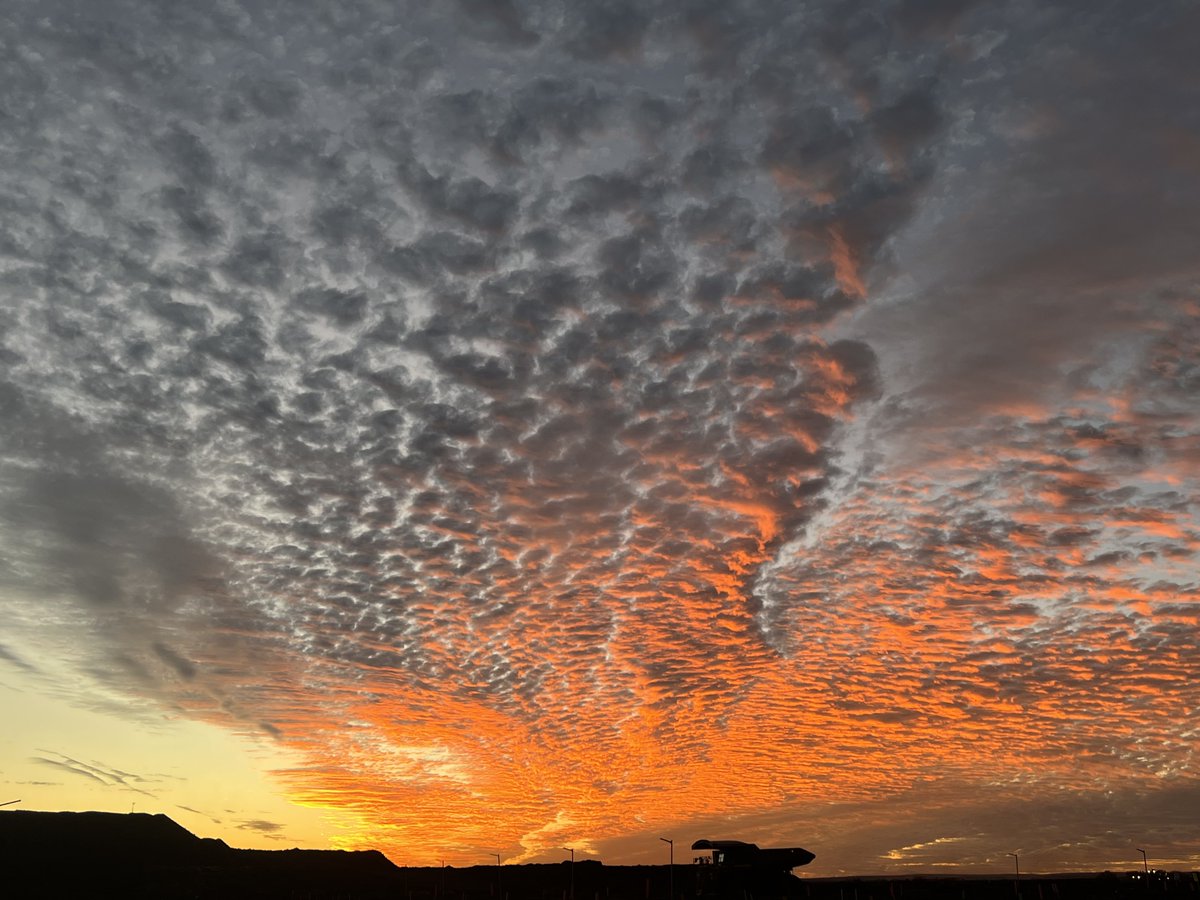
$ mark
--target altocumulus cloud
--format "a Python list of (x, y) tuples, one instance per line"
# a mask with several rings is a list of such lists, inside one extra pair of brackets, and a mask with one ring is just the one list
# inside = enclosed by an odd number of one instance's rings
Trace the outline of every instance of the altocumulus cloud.
[[(3, 658), (32, 668), (23, 648), (51, 635), (92, 683), (227, 727), (260, 729), (299, 752), (304, 764), (279, 774), (293, 798), (355, 809), (372, 844), (496, 848), (529, 857), (564, 844), (621, 850), (638, 832), (705, 824), (795, 841), (843, 840), (861, 869), (929, 857), (984, 864), (994, 836), (1023, 834), (1014, 794), (1103, 805), (1110, 829), (1064, 851), (1065, 864), (1111, 858), (1121, 817), (1099, 799), (1118, 781), (1140, 811), (1165, 797), (1160, 846), (1191, 854), (1176, 802), (1195, 781), (1187, 748), (1196, 708), (1197, 268), (1183, 235), (1196, 232), (1198, 123), (1184, 93), (1197, 74), (1182, 36), (1197, 22), (1185, 3), (1117, 4), (1090, 13), (1035, 4), (781, 2), (332, 4), (17, 1), (2, 14), (0, 203), (0, 588), (13, 635)], [(924, 798), (930, 813), (903, 833), (867, 823)], [(997, 811), (967, 834), (974, 801)], [(49, 758), (85, 778), (107, 773)]]

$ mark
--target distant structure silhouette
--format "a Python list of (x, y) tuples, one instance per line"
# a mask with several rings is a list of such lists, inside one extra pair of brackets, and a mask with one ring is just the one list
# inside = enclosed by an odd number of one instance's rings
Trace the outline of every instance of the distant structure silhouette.
[(703, 900), (721, 900), (738, 897), (795, 897), (801, 882), (791, 873), (793, 868), (806, 865), (816, 857), (813, 853), (802, 848), (761, 848), (756, 844), (732, 840), (712, 840), (702, 839), (692, 843), (692, 850), (699, 852), (693, 859), (697, 865), (693, 866), (695, 889), (694, 896)]
[(809, 864), (815, 858), (815, 854), (802, 848), (759, 848), (756, 844), (730, 840), (711, 840), (701, 839), (692, 843), (692, 849), (698, 851), (709, 851), (712, 855), (694, 857), (696, 863), (727, 867), (784, 871)]

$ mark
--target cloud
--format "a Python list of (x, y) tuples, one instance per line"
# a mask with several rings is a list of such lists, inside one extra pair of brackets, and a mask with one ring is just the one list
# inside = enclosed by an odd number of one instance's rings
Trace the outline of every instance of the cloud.
[[(625, 846), (635, 814), (649, 827), (740, 822), (810, 846), (780, 819), (829, 802), (854, 853), (980, 862), (992, 851), (967, 828), (980, 775), (1095, 799), (1120, 778), (1141, 798), (1190, 777), (1183, 726), (1194, 700), (1196, 353), (1191, 145), (1181, 7), (1167, 4), (1126, 24), (1097, 12), (942, 4), (565, 4), (372, 5), (196, 8), (137, 2), (11, 13), (2, 106), (7, 118), (0, 240), (0, 591), (16, 637), (52, 634), (84, 687), (142, 699), (182, 716), (266, 733), (293, 757), (279, 779), (297, 802), (351, 807), (377, 842), (508, 847), (531, 858), (552, 845)], [(944, 783), (949, 831), (916, 817), (877, 832), (862, 817), (914, 803), (929, 783)], [(47, 754), (41, 762), (114, 787), (137, 783), (114, 769)]]
[[(1200, 187), (1194, 174), (1176, 164), (1155, 105), (1169, 106), (1194, 63), (1169, 35), (1180, 22), (1173, 12), (1118, 33), (1110, 20), (1086, 16), (1076, 23), (1089, 36), (1063, 57), (1040, 54), (1061, 21), (1039, 22), (1035, 31), (1017, 32), (987, 57), (990, 65), (1023, 73), (984, 95), (965, 87), (944, 102), (972, 109), (970, 123), (944, 151), (943, 172), (918, 223), (895, 241), (898, 267), (906, 276), (894, 302), (870, 309), (862, 321), (867, 332), (896, 347), (897, 363), (911, 370), (900, 377), (924, 379), (916, 388), (963, 411), (981, 405), (1034, 401), (1072, 374), (1065, 366), (1099, 368), (1105, 357), (1132, 350), (1145, 335), (1144, 323), (1171, 317), (1161, 292), (1194, 279), (1195, 266), (1180, 237), (1195, 228), (1193, 196)], [(1134, 66), (1117, 76), (1103, 67), (1111, 53), (1158, 47), (1162, 66)], [(938, 328), (911, 330), (911, 324), (937, 320)]]
[(484, 2), (484, 0), (459, 0), (459, 5), (464, 20), (472, 31), (483, 40), (504, 45), (527, 46), (538, 42), (539, 35), (525, 26), (521, 11), (512, 0), (499, 0), (499, 2)]
[(625, 0), (609, 0), (603, 3), (589, 4), (581, 6), (577, 31), (567, 45), (580, 57), (591, 60), (618, 57), (631, 57), (639, 51), (650, 17), (640, 7)]
[(38, 673), (37, 667), (25, 660), (20, 656), (3, 645), (0, 645), (0, 658), (18, 668), (30, 673)]
[(93, 764), (85, 763), (67, 756), (49, 751), (39, 751), (48, 753), (57, 758), (43, 757), (32, 757), (30, 761), (71, 773), (80, 777), (97, 782), (107, 787), (115, 787), (153, 797), (157, 796), (151, 791), (135, 785), (139, 784), (150, 784), (155, 780), (119, 770), (98, 762)]
[(273, 835), (282, 830), (284, 826), (278, 823), (268, 821), (260, 819), (254, 819), (242, 822), (237, 827), (241, 829), (252, 830), (265, 835)]
[(216, 824), (220, 824), (221, 820), (216, 818), (209, 814), (185, 805), (177, 805), (177, 808), (193, 814), (203, 816), (209, 819)]

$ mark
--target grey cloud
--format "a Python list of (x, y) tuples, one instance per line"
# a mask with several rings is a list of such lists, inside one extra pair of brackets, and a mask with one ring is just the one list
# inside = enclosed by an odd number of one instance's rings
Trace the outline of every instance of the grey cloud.
[(801, 186), (802, 190), (818, 193), (827, 192), (837, 197), (852, 186), (854, 177), (854, 152), (860, 151), (853, 129), (837, 119), (832, 110), (824, 107), (803, 109), (773, 122), (772, 130), (762, 149), (762, 160), (764, 164)]
[(65, 762), (38, 757), (35, 757), (31, 760), (40, 764), (58, 768), (105, 785), (109, 783), (102, 778), (88, 771)]
[(201, 332), (206, 331), (212, 320), (212, 313), (207, 307), (199, 304), (182, 302), (174, 300), (164, 291), (148, 291), (142, 298), (153, 313), (177, 328)]
[(597, 260), (601, 268), (600, 282), (623, 302), (647, 303), (672, 284), (675, 274), (675, 258), (670, 248), (651, 234), (635, 234), (609, 239), (598, 249)]
[(271, 118), (275, 118), (293, 115), (299, 108), (304, 91), (296, 80), (285, 75), (258, 74), (245, 77), (238, 86), (241, 95), (256, 113)]
[[(151, 591), (156, 603), (173, 603), (181, 593), (201, 586), (209, 563), (202, 548), (190, 540), (181, 515), (171, 498), (144, 484), (102, 473), (43, 472), (3, 498), (2, 520), (12, 540), (12, 552), (21, 554), (23, 571), (35, 573), (36, 584), (52, 585), (101, 605), (129, 602), (131, 592)], [(15, 538), (21, 528), (29, 530), (27, 537)]]
[(348, 198), (347, 202), (334, 203), (316, 210), (313, 217), (313, 232), (332, 246), (343, 246), (357, 240), (373, 246), (382, 239), (383, 225), (371, 216), (369, 209), (364, 209), (367, 199)]
[(852, 383), (860, 398), (876, 396), (880, 388), (876, 354), (869, 344), (860, 341), (840, 340), (833, 343), (829, 349), (831, 358), (835, 360), (852, 379)]
[[(852, 305), (853, 301), (842, 292), (829, 290), (827, 269), (775, 263), (749, 271), (736, 287), (736, 293), (739, 298), (758, 301), (772, 315), (799, 315), (802, 320), (813, 322), (827, 321)], [(754, 327), (752, 322), (744, 321), (741, 326), (748, 330)]]
[(35, 673), (39, 671), (37, 667), (28, 662), (19, 655), (0, 643), (0, 658), (6, 661), (12, 665), (26, 672)]
[(977, 4), (970, 0), (904, 0), (898, 6), (895, 15), (898, 22), (905, 31), (912, 35), (927, 38), (940, 38), (951, 32), (969, 10)]
[(402, 178), (427, 205), (431, 211), (448, 217), (460, 224), (487, 232), (501, 232), (507, 229), (516, 214), (518, 206), (517, 199), (511, 192), (495, 189), (476, 177), (455, 180), (445, 177), (436, 177), (423, 170), (403, 174)]
[[(912, 275), (915, 292), (904, 304), (875, 310), (865, 323), (871, 334), (892, 331), (898, 359), (908, 359), (933, 377), (920, 388), (955, 407), (1032, 398), (1053, 387), (1067, 387), (1058, 367), (1068, 356), (1094, 369), (1106, 347), (1116, 347), (1141, 316), (1157, 314), (1155, 294), (1187, 279), (1194, 268), (1179, 236), (1195, 230), (1189, 198), (1200, 192), (1200, 178), (1172, 164), (1168, 141), (1144, 98), (1154, 96), (1166, 105), (1178, 92), (1178, 83), (1194, 66), (1171, 36), (1181, 10), (1169, 7), (1119, 33), (1089, 14), (1055, 13), (1040, 34), (1016, 34), (988, 58), (989, 65), (1023, 72), (1004, 93), (985, 99), (963, 91), (944, 102), (972, 105), (976, 117), (971, 138), (949, 148), (947, 173), (928, 189), (936, 201), (895, 246), (900, 264)], [(1069, 55), (1077, 65), (1114, 57), (1145, 58), (1142, 48), (1152, 46), (1164, 65), (1133, 65), (1119, 84), (1099, 72), (1085, 87), (1074, 75), (1056, 79), (1052, 68), (1066, 61), (1029, 64), (1037, 48), (1064, 27), (1086, 36)], [(901, 318), (936, 316), (943, 326), (911, 343)], [(981, 146), (999, 149), (982, 168), (973, 164)], [(1102, 106), (1086, 99), (1104, 96)]]
[(484, 40), (506, 45), (527, 46), (537, 43), (540, 37), (536, 32), (527, 27), (520, 10), (513, 0), (458, 0), (458, 5), (473, 34)]
[(219, 216), (211, 210), (203, 196), (197, 192), (183, 187), (169, 187), (164, 189), (162, 195), (163, 205), (174, 212), (177, 218), (181, 236), (186, 240), (193, 238), (203, 245), (210, 245), (225, 234), (226, 226)]
[(521, 239), (523, 245), (535, 251), (541, 259), (552, 259), (560, 254), (564, 248), (564, 243), (553, 229), (542, 227), (532, 229), (524, 234)]
[(289, 258), (294, 252), (294, 245), (276, 228), (257, 233), (244, 235), (238, 241), (225, 261), (222, 268), (231, 278), (250, 286), (277, 289), (282, 286)]
[(688, 34), (702, 51), (702, 71), (711, 76), (727, 75), (737, 71), (743, 60), (743, 55), (761, 33), (756, 27), (755, 12), (776, 24), (787, 13), (774, 3), (750, 4), (711, 2), (707, 0), (693, 0), (683, 4), (682, 20)]
[(167, 645), (157, 642), (152, 645), (153, 652), (181, 678), (187, 681), (194, 679), (197, 673), (196, 665), (185, 659)]
[(631, 212), (644, 203), (651, 204), (661, 199), (661, 187), (645, 182), (634, 173), (616, 172), (602, 175), (590, 174), (577, 179), (569, 185), (571, 201), (567, 211), (574, 215), (601, 215), (615, 211)]
[(685, 186), (694, 193), (701, 195), (708, 195), (724, 181), (741, 173), (747, 166), (747, 162), (738, 150), (726, 144), (714, 141), (698, 147), (690, 152), (683, 161), (682, 179)]
[(189, 188), (207, 188), (213, 184), (217, 176), (217, 164), (213, 155), (201, 138), (188, 129), (177, 124), (165, 133), (158, 141), (159, 150)]
[(598, 130), (614, 105), (610, 93), (593, 82), (560, 77), (543, 76), (534, 79), (517, 89), (510, 97), (504, 117), (488, 135), (489, 144), (498, 161), (514, 164), (521, 162), (552, 141), (569, 148), (579, 146), (585, 136)]
[(117, 787), (152, 797), (156, 796), (152, 792), (135, 785), (152, 783), (157, 779), (149, 778), (119, 770), (98, 762), (91, 764), (82, 762), (62, 754), (49, 751), (38, 751), (50, 753), (58, 759), (47, 757), (33, 757), (32, 761), (64, 771), (92, 780), (109, 787)]
[(491, 260), (487, 243), (450, 231), (441, 231), (427, 234), (421, 237), (415, 245), (408, 249), (414, 262), (409, 264), (418, 281), (436, 277), (443, 271), (455, 275), (465, 275), (479, 273), (487, 269)]
[(341, 326), (348, 326), (362, 321), (366, 314), (370, 302), (363, 292), (351, 292), (328, 289), (309, 289), (296, 294), (293, 301), (299, 308), (318, 314)]
[(263, 362), (268, 347), (263, 327), (263, 321), (256, 315), (248, 315), (235, 322), (231, 322), (221, 327), (213, 334), (200, 339), (195, 344), (195, 348), (200, 352), (237, 367), (250, 370)]
[(241, 822), (237, 827), (241, 829), (255, 831), (265, 835), (273, 835), (283, 830), (284, 826), (282, 824), (260, 819), (254, 819)]
[(616, 56), (630, 57), (639, 50), (650, 19), (645, 7), (626, 0), (603, 0), (599, 2), (581, 4), (578, 30), (568, 42), (568, 47), (582, 58), (592, 60), (604, 59)]

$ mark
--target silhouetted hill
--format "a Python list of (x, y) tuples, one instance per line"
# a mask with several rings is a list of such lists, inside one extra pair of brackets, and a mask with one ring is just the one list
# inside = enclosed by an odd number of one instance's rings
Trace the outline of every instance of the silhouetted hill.
[(16, 854), (17, 861), (25, 864), (67, 857), (78, 862), (112, 862), (141, 859), (149, 854), (160, 859), (197, 863), (221, 858), (232, 850), (223, 841), (199, 838), (166, 816), (136, 813), (5, 811), (0, 819), (0, 837), (5, 841), (5, 849)]
[[(233, 849), (220, 840), (199, 838), (166, 816), (134, 813), (0, 811), (0, 889), (6, 896), (38, 898), (79, 897), (129, 898), (288, 897), (295, 896), (364, 898), (395, 897), (401, 871), (377, 851), (291, 850), (270, 851)], [(13, 885), (20, 885), (19, 892), (7, 893)]]

